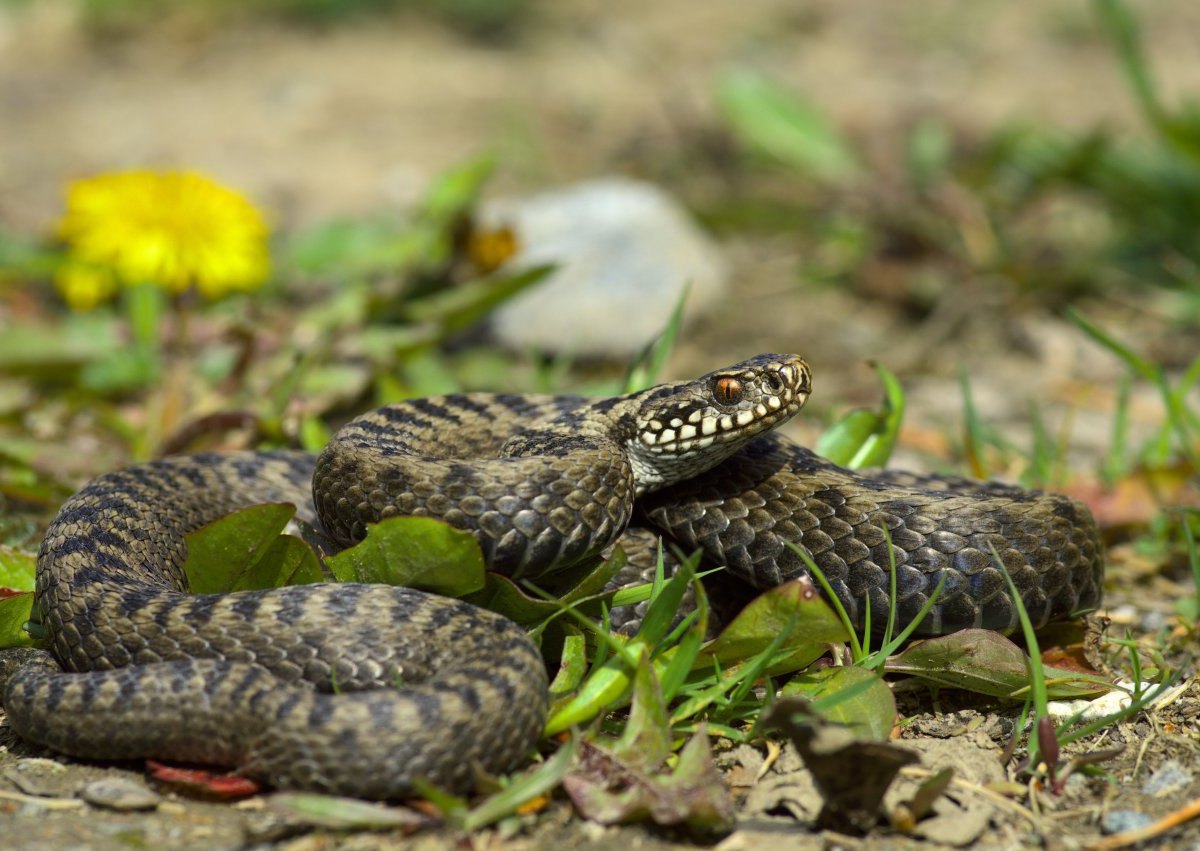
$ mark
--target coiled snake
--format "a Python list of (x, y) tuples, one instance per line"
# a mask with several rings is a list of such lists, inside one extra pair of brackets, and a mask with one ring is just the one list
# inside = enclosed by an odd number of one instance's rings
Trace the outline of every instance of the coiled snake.
[(180, 566), (186, 557), (186, 533), (255, 501), (294, 501), (301, 517), (344, 545), (362, 538), (368, 523), (397, 514), (427, 514), (476, 533), (490, 568), (516, 577), (533, 576), (593, 557), (617, 540), (635, 513), (685, 548), (704, 546), (707, 559), (761, 588), (805, 572), (786, 540), (809, 551), (856, 617), (867, 599), (879, 624), (889, 603), (887, 528), (895, 554), (900, 619), (911, 619), (942, 576), (944, 589), (923, 629), (934, 634), (976, 625), (1010, 630), (1016, 622), (1009, 594), (991, 552), (1001, 555), (1037, 625), (1099, 604), (1103, 565), (1096, 529), (1087, 509), (1065, 497), (943, 479), (862, 478), (766, 432), (796, 414), (810, 393), (809, 367), (795, 355), (763, 355), (698, 379), (610, 399), (475, 394), (419, 399), (368, 414), (344, 427), (318, 459), (292, 452), (195, 455), (161, 460), (102, 476), (70, 499), (50, 526), (39, 553), (34, 616), (46, 630), (49, 651), (0, 675), (8, 723), (25, 739), (80, 757), (112, 759), (155, 757), (229, 766), (272, 785), (382, 799), (409, 795), (418, 780), (457, 790), (470, 789), (482, 772), (508, 772), (526, 758), (545, 724), (547, 676), (539, 651), (520, 628), (495, 613), (409, 589), (349, 584), (313, 585), (219, 595), (188, 595)]

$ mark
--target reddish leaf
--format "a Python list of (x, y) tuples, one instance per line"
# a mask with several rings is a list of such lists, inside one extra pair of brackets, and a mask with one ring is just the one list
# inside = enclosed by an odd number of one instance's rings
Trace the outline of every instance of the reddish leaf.
[(585, 817), (603, 824), (611, 824), (650, 820), (662, 826), (683, 825), (694, 828), (725, 829), (733, 824), (733, 802), (728, 789), (713, 765), (707, 734), (700, 729), (684, 747), (673, 770), (668, 773), (649, 773), (633, 768), (606, 750), (586, 741), (581, 742), (580, 766), (563, 779), (563, 787), (577, 808)]
[(147, 758), (146, 765), (152, 778), (171, 787), (181, 794), (213, 800), (233, 801), (238, 800), (258, 794), (262, 787), (255, 781), (245, 777), (228, 773), (218, 774), (206, 769), (172, 766)]

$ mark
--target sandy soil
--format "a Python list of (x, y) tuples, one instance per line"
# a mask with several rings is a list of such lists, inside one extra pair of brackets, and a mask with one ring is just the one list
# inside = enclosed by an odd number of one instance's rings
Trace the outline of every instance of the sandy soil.
[[(637, 173), (710, 119), (712, 79), (725, 67), (746, 62), (793, 84), (822, 106), (879, 161), (895, 160), (900, 130), (934, 115), (969, 135), (1015, 120), (1076, 129), (1102, 125), (1137, 134), (1138, 114), (1085, 4), (1070, 0), (1025, 4), (931, 0), (907, 3), (758, 0), (724, 3), (571, 0), (543, 4), (513, 44), (482, 46), (415, 15), (353, 23), (326, 33), (259, 25), (226, 30), (201, 17), (178, 14), (139, 36), (99, 39), (82, 33), (65, 3), (46, 1), (0, 6), (0, 229), (38, 234), (59, 214), (64, 180), (136, 164), (197, 168), (250, 193), (285, 228), (402, 206), (416, 199), (436, 172), (483, 148), (497, 151), (502, 167), (494, 192), (527, 190), (614, 171)], [(872, 401), (877, 391), (866, 358), (889, 356), (907, 368), (915, 439), (955, 423), (961, 403), (954, 380), (959, 362), (971, 369), (985, 416), (1021, 437), (1029, 398), (1039, 399), (1056, 418), (1067, 405), (1080, 406), (1071, 434), (1093, 459), (1107, 441), (1107, 418), (1088, 414), (1111, 410), (1117, 365), (1051, 315), (1025, 311), (955, 341), (955, 356), (941, 354), (948, 341), (884, 306), (838, 290), (803, 289), (794, 282), (794, 247), (778, 238), (727, 240), (738, 284), (729, 308), (692, 329), (671, 366), (680, 375), (761, 350), (811, 351), (827, 407)], [(64, 770), (17, 746), (0, 756), (0, 788), (67, 803), (47, 805), (0, 797), (0, 819), (8, 848), (283, 847), (294, 849), (408, 847), (397, 835), (342, 836), (281, 821), (255, 803), (234, 808), (171, 798), (147, 815), (83, 807), (75, 793), (91, 780), (112, 774), (140, 782), (140, 770), (71, 765)], [(1195, 684), (1169, 708), (1114, 729), (1101, 744), (1126, 744), (1107, 780), (1086, 780), (1053, 812), (1030, 817), (997, 807), (979, 847), (1078, 846), (1095, 839), (1102, 814), (1123, 806), (1159, 815), (1197, 797), (1197, 691)], [(1200, 91), (1200, 65), (1194, 61), (1200, 4), (1161, 0), (1139, 9), (1166, 96)], [(558, 803), (506, 843), (511, 847), (659, 848), (694, 843), (686, 836), (583, 824)], [(799, 831), (785, 804), (768, 802), (718, 845), (731, 851), (769, 840), (784, 847), (817, 847), (832, 840)], [(1159, 796), (1142, 791), (1148, 777), (1171, 758), (1191, 767), (1191, 784)], [(981, 724), (964, 724), (980, 753), (1002, 747), (1004, 713), (985, 706)], [(1137, 595), (1137, 613), (1170, 610), (1170, 594), (1153, 584)], [(1158, 412), (1149, 396), (1134, 407), (1135, 422), (1154, 423)], [(443, 847), (454, 837), (436, 832), (411, 841), (415, 847)], [(1200, 840), (1195, 823), (1176, 836), (1184, 848)], [(951, 740), (965, 735), (956, 727), (930, 738)], [(13, 771), (49, 779), (17, 783)], [(1080, 381), (1099, 388), (1080, 397)], [(499, 844), (491, 833), (472, 844)]]

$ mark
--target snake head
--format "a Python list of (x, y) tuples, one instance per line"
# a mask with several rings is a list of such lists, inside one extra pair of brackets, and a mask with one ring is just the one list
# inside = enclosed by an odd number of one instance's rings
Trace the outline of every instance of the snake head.
[(719, 464), (752, 439), (789, 420), (801, 409), (811, 391), (811, 369), (801, 357), (788, 354), (764, 354), (710, 373), (693, 381), (654, 387), (640, 394), (634, 436), (627, 442), (639, 494), (650, 491), (696, 475)]

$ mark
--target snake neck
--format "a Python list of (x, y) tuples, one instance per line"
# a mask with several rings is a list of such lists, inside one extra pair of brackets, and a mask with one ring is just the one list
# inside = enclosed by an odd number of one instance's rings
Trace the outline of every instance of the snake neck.
[(786, 422), (801, 409), (811, 389), (809, 366), (796, 355), (762, 355), (691, 381), (659, 385), (627, 396), (608, 398), (586, 404), (509, 439), (500, 454), (507, 457), (536, 456), (564, 457), (586, 451), (613, 451), (628, 459), (637, 496), (684, 481), (719, 465), (753, 439)]

